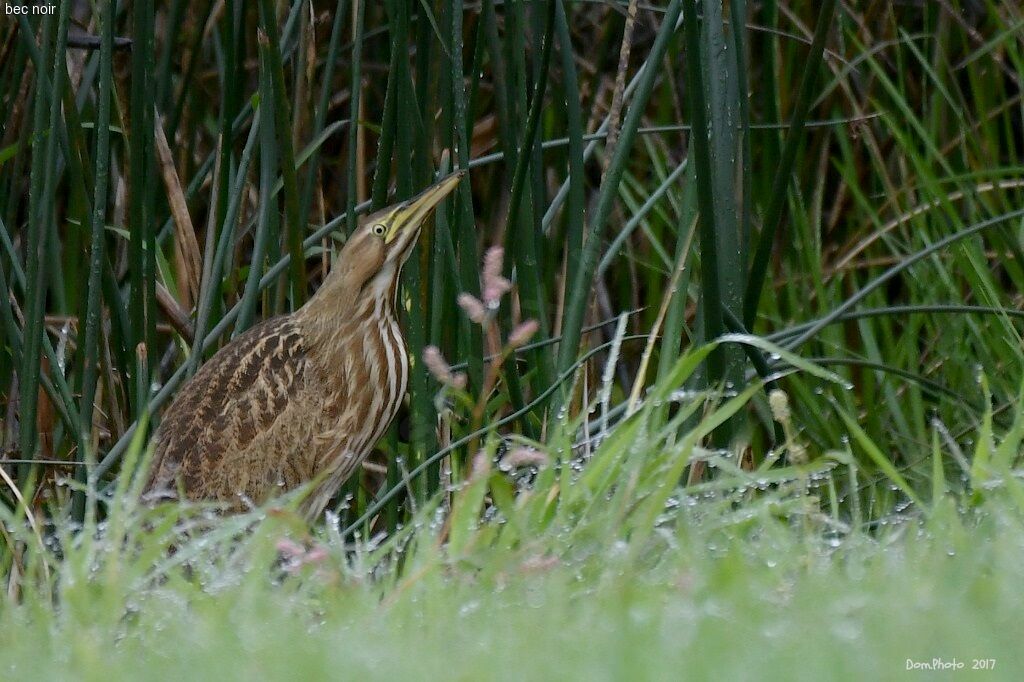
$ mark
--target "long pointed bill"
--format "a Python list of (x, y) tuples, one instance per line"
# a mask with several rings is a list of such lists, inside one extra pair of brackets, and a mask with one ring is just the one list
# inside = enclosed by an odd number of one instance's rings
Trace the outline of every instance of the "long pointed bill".
[(385, 243), (389, 244), (400, 236), (411, 238), (440, 202), (452, 192), (466, 174), (464, 170), (460, 170), (431, 186), (416, 196), (403, 203), (399, 208), (391, 224), (391, 229), (385, 238)]

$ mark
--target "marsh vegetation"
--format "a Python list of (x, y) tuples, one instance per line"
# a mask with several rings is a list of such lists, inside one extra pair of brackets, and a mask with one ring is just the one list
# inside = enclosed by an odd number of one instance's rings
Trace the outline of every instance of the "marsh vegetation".
[[(0, 472), (0, 661), (6, 677), (96, 677), (145, 669), (159, 677), (382, 676), (496, 678), (893, 677), (915, 662), (957, 658), (975, 675), (1019, 674), (1024, 492), (1020, 478), (1023, 254), (1022, 11), (1014, 1), (862, 2), (555, 0), (259, 2), (182, 0), (153, 4), (63, 1), (52, 15), (0, 15), (0, 287)], [(149, 435), (179, 384), (221, 345), (260, 320), (297, 309), (316, 289), (360, 214), (411, 195), (455, 168), (469, 171), (406, 266), (399, 301), (412, 363), (407, 403), (370, 460), (312, 529), (296, 515), (294, 495), (237, 516), (218, 516), (200, 505), (139, 506)]]

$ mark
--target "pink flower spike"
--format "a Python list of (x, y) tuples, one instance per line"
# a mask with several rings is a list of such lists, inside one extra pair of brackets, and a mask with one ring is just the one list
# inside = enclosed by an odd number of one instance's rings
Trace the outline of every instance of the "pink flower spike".
[(460, 391), (466, 387), (466, 375), (461, 372), (453, 372), (451, 367), (446, 360), (437, 346), (427, 346), (423, 351), (423, 363), (429, 373), (433, 375), (435, 379), (446, 386), (450, 386)]
[(288, 538), (281, 538), (276, 544), (276, 548), (286, 562), (283, 567), (289, 574), (298, 575), (304, 566), (321, 563), (328, 558), (327, 549), (319, 545), (308, 548)]
[(483, 291), (482, 292), (484, 304), (490, 308), (496, 308), (504, 294), (512, 289), (511, 282), (502, 276), (503, 268), (503, 248), (495, 246), (488, 249), (484, 256), (482, 274)]
[(514, 328), (508, 339), (508, 344), (513, 348), (519, 348), (528, 342), (537, 332), (539, 328), (539, 323), (535, 320), (531, 319), (522, 323)]
[(471, 477), (475, 478), (479, 476), (485, 476), (490, 472), (491, 460), (488, 454), (485, 450), (480, 450), (473, 458), (471, 466)]
[(500, 303), (501, 298), (512, 288), (511, 282), (505, 278), (500, 276), (488, 281), (483, 290), (482, 294), (485, 305), (489, 308), (497, 308)]
[(328, 558), (328, 553), (326, 548), (318, 546), (311, 549), (304, 555), (304, 563), (320, 563)]
[(439, 350), (436, 346), (431, 345), (424, 348), (423, 353), (423, 357), (424, 363), (429, 372), (441, 383), (448, 384), (451, 379), (451, 369)]
[(470, 320), (478, 324), (482, 324), (486, 318), (486, 309), (479, 299), (468, 293), (460, 293), (457, 299), (458, 304), (468, 316)]
[(512, 283), (504, 278), (498, 278), (487, 283), (487, 286), (483, 288), (483, 302), (489, 308), (497, 308), (498, 304), (502, 302), (502, 297), (512, 290)]
[(438, 382), (454, 388), (458, 390), (463, 390), (466, 386), (467, 382), (467, 378), (465, 374), (461, 372), (453, 372), (450, 366), (436, 346), (428, 346), (424, 348), (423, 355), (424, 364), (428, 370)]
[(276, 548), (280, 553), (291, 558), (299, 557), (305, 553), (305, 548), (292, 540), (288, 538), (282, 538), (277, 541)]

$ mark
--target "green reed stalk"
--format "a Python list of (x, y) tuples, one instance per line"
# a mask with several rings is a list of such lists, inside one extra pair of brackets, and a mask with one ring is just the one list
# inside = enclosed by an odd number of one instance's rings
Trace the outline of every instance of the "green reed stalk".
[(621, 129), (619, 138), (603, 181), (581, 256), (579, 270), (575, 273), (572, 286), (568, 293), (557, 365), (560, 374), (571, 366), (578, 353), (585, 313), (590, 297), (604, 231), (618, 193), (618, 186), (627, 162), (632, 143), (658, 76), (658, 65), (665, 54), (676, 27), (682, 6), (682, 0), (672, 0), (666, 11), (634, 96), (628, 107)]
[[(113, 42), (114, 0), (102, 2), (100, 21), (101, 48), (100, 53), (99, 91), (96, 106), (96, 152), (94, 156), (95, 182), (90, 230), (89, 271), (86, 285), (87, 297), (84, 331), (83, 368), (80, 408), (79, 442), (89, 447), (79, 452), (79, 461), (84, 464), (95, 456), (91, 451), (92, 425), (98, 373), (100, 328), (102, 307), (101, 290), (101, 276), (104, 258), (105, 220), (109, 176), (111, 99), (113, 74), (112, 62)], [(85, 518), (85, 493), (80, 490), (75, 492), (73, 507), (73, 518), (80, 522)], [(88, 479), (86, 467), (82, 466), (75, 472), (80, 484)]]
[(353, 46), (351, 60), (350, 97), (350, 120), (347, 167), (347, 234), (353, 234), (357, 224), (355, 209), (357, 201), (358, 146), (357, 142), (360, 124), (360, 105), (362, 86), (362, 62), (363, 40), (366, 0), (353, 0), (352, 11), (353, 15), (352, 36)]
[(748, 329), (753, 327), (767, 274), (771, 252), (789, 194), (787, 190), (796, 154), (802, 139), (803, 126), (811, 103), (825, 41), (831, 26), (837, 0), (823, 0), (819, 14), (812, 43), (806, 61), (808, 68), (804, 69), (786, 139), (776, 171), (767, 209), (764, 214), (761, 231), (748, 280), (744, 304), (743, 322)]
[[(26, 243), (26, 257), (27, 287), (25, 293), (24, 349), (20, 374), (20, 405), (19, 444), (23, 458), (30, 459), (35, 457), (38, 444), (38, 434), (36, 429), (37, 399), (40, 371), (40, 352), (45, 332), (44, 321), (45, 285), (44, 268), (53, 204), (51, 200), (56, 160), (56, 129), (59, 113), (59, 99), (48, 92), (45, 83), (45, 71), (40, 60), (36, 78), (33, 123), (33, 149), (29, 196), (29, 225)], [(67, 30), (67, 12), (63, 10), (56, 26), (56, 46), (53, 47), (54, 17), (46, 16), (41, 24), (43, 59), (52, 59), (54, 77), (64, 72), (58, 61), (63, 59)], [(30, 466), (26, 464), (19, 467), (19, 480), (28, 480)]]
[[(141, 2), (134, 5), (132, 14), (133, 46), (131, 57), (130, 119), (129, 152), (130, 161), (128, 182), (130, 187), (128, 212), (131, 228), (129, 243), (129, 264), (131, 275), (131, 284), (128, 309), (131, 326), (131, 343), (133, 347), (143, 344), (150, 352), (156, 352), (155, 263), (155, 241), (152, 188), (154, 163), (153, 150), (153, 38), (154, 21), (153, 8), (150, 3)], [(137, 361), (134, 368), (136, 376), (135, 387), (145, 387), (148, 393), (149, 376), (140, 376), (146, 369)], [(135, 417), (142, 415), (148, 395), (134, 393)]]
[[(719, 337), (724, 331), (718, 259), (718, 236), (714, 179), (710, 142), (712, 135), (708, 120), (700, 41), (700, 29), (695, 5), (691, 5), (684, 13), (684, 32), (686, 40), (686, 70), (688, 82), (687, 96), (693, 130), (692, 143), (697, 194), (701, 266), (701, 283), (703, 335), (705, 341), (711, 341)], [(708, 386), (717, 386), (723, 381), (725, 374), (724, 348), (716, 347), (708, 356), (706, 377)], [(689, 226), (681, 225), (679, 233)]]
[(261, 45), (261, 52), (265, 52), (274, 90), (273, 100), (262, 102), (268, 106), (267, 114), (273, 112), (284, 183), (284, 203), (287, 226), (285, 231), (288, 252), (291, 257), (291, 275), (292, 307), (299, 307), (304, 303), (307, 293), (306, 274), (302, 248), (302, 242), (305, 231), (301, 221), (295, 158), (290, 130), (288, 101), (285, 87), (279, 35), (277, 29), (276, 14), (269, 0), (260, 0), (260, 17), (266, 43), (265, 47)]

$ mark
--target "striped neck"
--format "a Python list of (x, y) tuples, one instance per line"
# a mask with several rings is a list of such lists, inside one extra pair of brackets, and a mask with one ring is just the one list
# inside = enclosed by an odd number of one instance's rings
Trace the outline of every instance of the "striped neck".
[(329, 296), (319, 295), (313, 297), (295, 313), (295, 318), (303, 327), (311, 347), (319, 347), (328, 351), (342, 350), (346, 344), (346, 340), (358, 336), (361, 330), (371, 333), (375, 332), (379, 323), (386, 322), (392, 324), (396, 323), (395, 307), (399, 277), (397, 271), (387, 278), (382, 271), (351, 297), (332, 290)]

